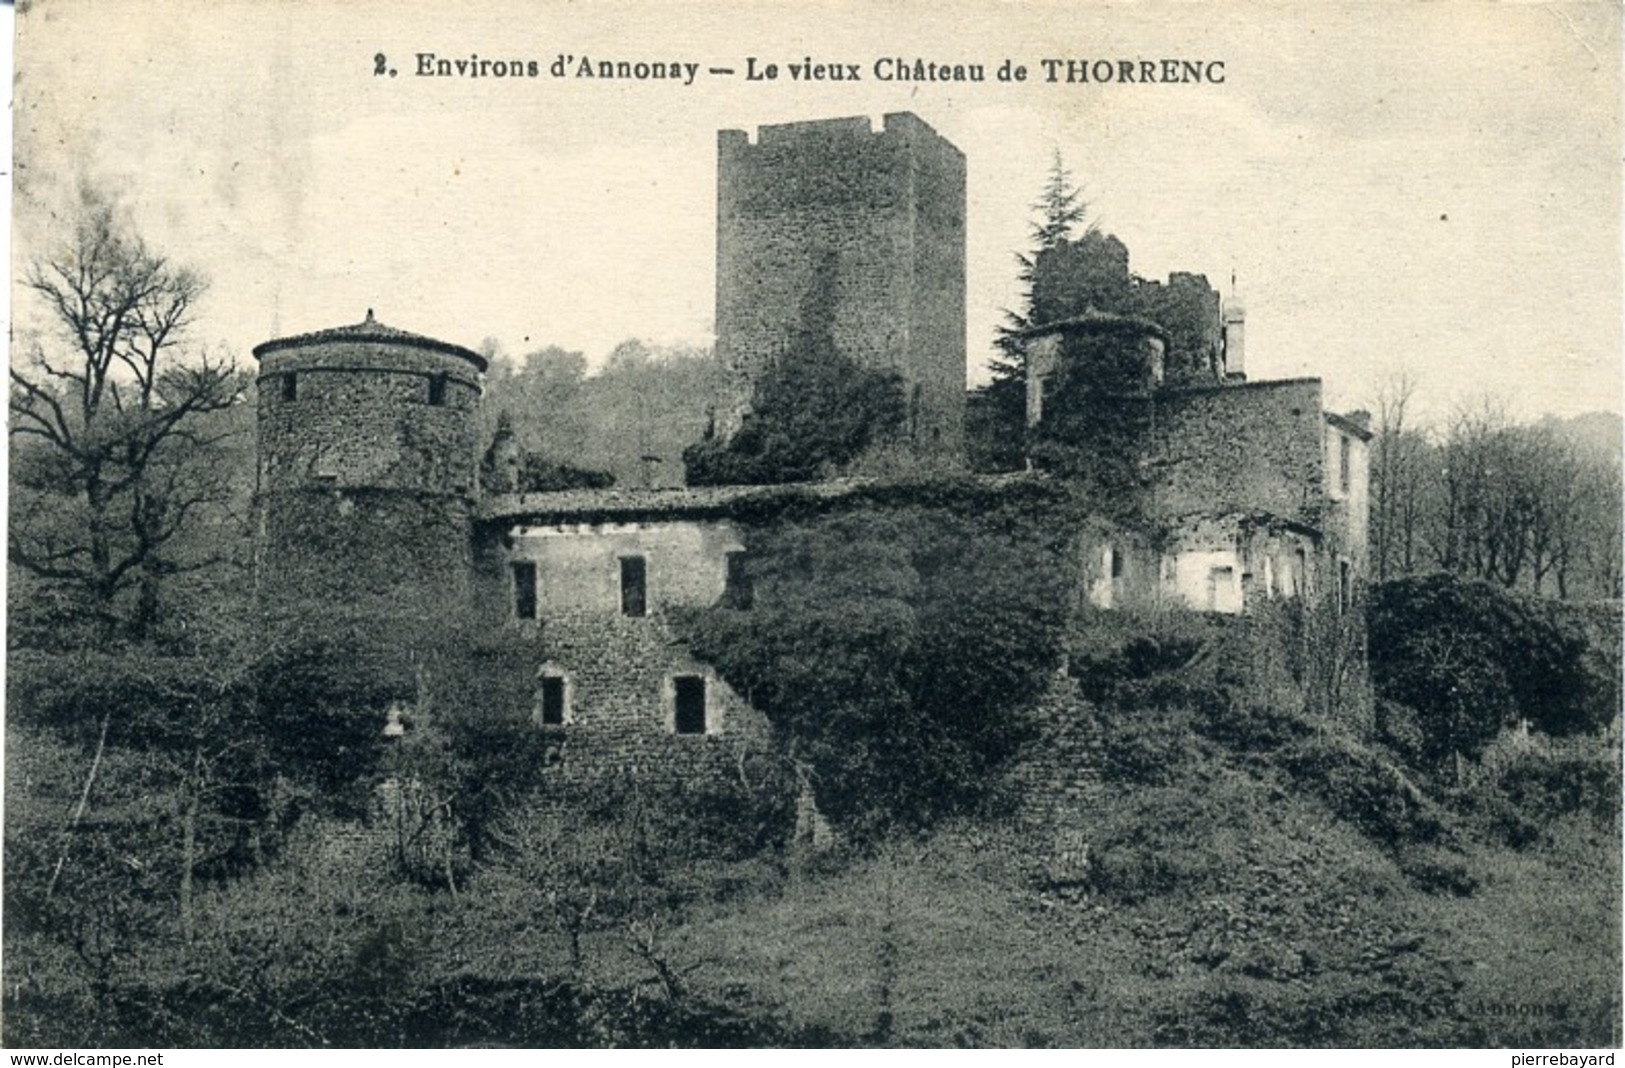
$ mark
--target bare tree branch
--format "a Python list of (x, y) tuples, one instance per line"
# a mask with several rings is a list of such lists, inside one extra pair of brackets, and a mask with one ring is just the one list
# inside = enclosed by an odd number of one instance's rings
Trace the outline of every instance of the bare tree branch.
[(185, 337), (206, 284), (197, 273), (170, 265), (128, 229), (109, 200), (92, 190), (83, 193), (81, 212), (62, 246), (25, 270), (24, 286), (40, 298), (55, 321), (58, 345), (48, 358), (42, 348), (11, 372), (12, 441), (35, 476), (20, 481), (26, 492), (78, 503), (71, 524), (62, 508), (15, 508), (9, 559), (39, 579), (76, 586), (101, 618), (117, 619), (114, 601), (138, 574), (154, 575), (166, 569), (163, 550), (195, 520), (202, 506), (223, 497), (219, 476), (203, 461), (224, 435), (194, 429), (196, 417), (228, 408), (241, 396), (243, 381), (230, 361), (210, 357), (184, 358)]

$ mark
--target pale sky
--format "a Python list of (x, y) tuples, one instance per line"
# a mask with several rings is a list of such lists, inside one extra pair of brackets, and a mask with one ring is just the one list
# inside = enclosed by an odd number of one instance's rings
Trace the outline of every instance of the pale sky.
[[(212, 279), (197, 333), (251, 364), (250, 348), (270, 337), (359, 321), (370, 306), (384, 322), (471, 346), (493, 336), (512, 354), (554, 343), (601, 360), (620, 339), (708, 344), (713, 321), (716, 130), (826, 117), (913, 110), (968, 156), (968, 375), (979, 381), (995, 323), (1018, 296), (1012, 252), (1026, 246), (1030, 207), (1057, 147), (1083, 187), (1097, 221), (1127, 243), (1138, 275), (1194, 270), (1246, 302), (1251, 377), (1322, 375), (1334, 407), (1367, 406), (1386, 377), (1408, 371), (1429, 411), (1491, 394), (1524, 416), (1621, 409), (1620, 8), (1617, 4), (958, 4), (396, 3), (43, 0), (18, 16), (14, 254), (20, 264), (44, 248), (79, 174), (116, 189), (153, 245)], [(1224, 84), (1047, 84), (1042, 58), (1223, 61)], [(553, 79), (546, 70), (559, 57), (699, 63), (696, 82)], [(538, 61), (538, 78), (425, 78), (412, 74), (416, 54)], [(874, 62), (886, 57), (984, 65), (986, 83), (877, 82)], [(862, 81), (809, 84), (790, 79), (788, 63), (857, 63)], [(746, 57), (781, 66), (778, 81), (745, 82)], [(993, 80), (1004, 58), (1029, 67), (1025, 84)], [(24, 295), (14, 312), (22, 329), (40, 320)], [(380, 51), (399, 76), (372, 74)]]

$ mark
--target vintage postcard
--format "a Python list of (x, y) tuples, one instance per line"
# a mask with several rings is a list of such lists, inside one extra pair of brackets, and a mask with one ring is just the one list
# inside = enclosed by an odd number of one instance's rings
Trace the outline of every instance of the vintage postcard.
[(833, 1047), (1509, 1048), (1514, 1065), (1609, 1064), (1620, 1039), (1621, 9), (1612, 3), (668, 3), (31, 0), (17, 5), (8, 464), (2, 1041), (9, 1049), (165, 1051), (220, 1048)]

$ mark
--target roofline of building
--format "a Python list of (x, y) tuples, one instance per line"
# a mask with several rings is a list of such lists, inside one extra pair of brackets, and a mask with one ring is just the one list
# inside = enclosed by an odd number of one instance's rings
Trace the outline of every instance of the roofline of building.
[(912, 110), (884, 112), (880, 127), (876, 129), (871, 115), (866, 114), (763, 124), (757, 124), (751, 129), (726, 128), (718, 131), (719, 141), (745, 144), (751, 148), (760, 147), (765, 140), (771, 143), (786, 143), (808, 135), (842, 135), (876, 137), (898, 134), (903, 128), (911, 126), (923, 130), (963, 159), (965, 153)]
[(1076, 331), (1131, 333), (1153, 335), (1167, 344), (1170, 339), (1168, 333), (1159, 325), (1153, 321), (1136, 316), (1106, 312), (1090, 309), (1079, 315), (1029, 327), (1013, 332), (1011, 336), (1023, 339), (1057, 333)]
[(1293, 378), (1256, 380), (1207, 385), (1193, 385), (1187, 386), (1176, 384), (1164, 387), (1163, 392), (1176, 395), (1195, 393), (1218, 393), (1309, 385), (1320, 385), (1324, 382), (1320, 377), (1306, 376)]
[(1363, 441), (1368, 442), (1374, 437), (1374, 432), (1367, 426), (1362, 425), (1346, 416), (1332, 411), (1326, 411), (1325, 415), (1328, 422), (1342, 430), (1355, 435)]
[(363, 326), (350, 328), (334, 328), (269, 340), (254, 347), (251, 351), (257, 361), (274, 352), (326, 344), (377, 343), (427, 350), (460, 358), (472, 364), (481, 373), (488, 371), (488, 361), (482, 356), (462, 346), (429, 337), (391, 329), (369, 330)]
[[(475, 522), (487, 523), (620, 522), (661, 519), (718, 518), (805, 505), (821, 505), (851, 498), (907, 494), (919, 488), (919, 483), (863, 477), (798, 483), (693, 487), (664, 489), (598, 489), (488, 495), (475, 509)], [(945, 484), (961, 491), (1000, 491), (1019, 485), (1054, 485), (1047, 473), (1020, 473), (962, 476)]]
[(1189, 512), (1159, 520), (1158, 524), (1166, 531), (1173, 531), (1185, 524), (1198, 521), (1234, 521), (1240, 525), (1249, 526), (1262, 525), (1279, 528), (1307, 535), (1319, 540), (1324, 536), (1324, 528), (1319, 526), (1271, 512), (1256, 510), (1236, 511), (1203, 511)]

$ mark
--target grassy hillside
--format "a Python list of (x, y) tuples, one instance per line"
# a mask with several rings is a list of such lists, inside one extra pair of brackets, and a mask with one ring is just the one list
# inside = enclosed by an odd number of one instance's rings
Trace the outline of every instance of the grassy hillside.
[[(1336, 772), (1295, 771), (1292, 756), (1244, 754), (1194, 738), (1177, 786), (1106, 784), (1080, 819), (1092, 839), (1089, 861), (1077, 882), (1047, 883), (1033, 862), (1042, 845), (1016, 824), (966, 823), (787, 887), (770, 898), (697, 916), (681, 932), (684, 955), (705, 962), (719, 998), (735, 988), (780, 1007), (787, 1022), (860, 1041), (918, 1045), (1379, 1045), (1610, 1045), (1619, 1043), (1619, 855), (1615, 822), (1571, 812), (1551, 819), (1537, 840), (1515, 849), (1470, 818), (1430, 804), (1431, 828), (1396, 841), (1361, 824), (1375, 805), (1348, 812), (1321, 795)], [(1376, 776), (1400, 774), (1378, 754), (1341, 738), (1313, 743), (1340, 749), (1345, 770), (1367, 760)], [(1176, 715), (1168, 729), (1184, 733), (1187, 723)]]
[[(186, 822), (189, 782), (152, 738), (109, 745), (87, 818), (74, 822), (88, 746), (24, 710), (63, 684), (13, 688), (8, 734), (4, 1036), (7, 1045), (330, 1046), (1589, 1046), (1618, 1045), (1620, 1038), (1620, 765), (1617, 675), (1618, 614), (1590, 611), (1576, 629), (1549, 608), (1468, 613), (1486, 663), (1510, 661), (1497, 642), (1529, 643), (1580, 715), (1524, 673), (1490, 689), (1456, 684), (1485, 677), (1484, 663), (1443, 656), (1396, 675), (1402, 644), (1376, 645), (1374, 702), (1339, 636), (1263, 614), (1238, 620), (1103, 614), (1072, 626), (1065, 673), (1049, 672), (1041, 694), (998, 710), (1017, 722), (995, 740), (1013, 749), (963, 805), (933, 817), (896, 785), (873, 792), (835, 845), (817, 849), (791, 826), (808, 797), (752, 766), (735, 781), (660, 791), (628, 781), (566, 795), (514, 740), (523, 726), (490, 734), (478, 751), (427, 730), (397, 750), (396, 787), (417, 795), (423, 820), (409, 835), (383, 821), (368, 827), (284, 777), (199, 824)], [(894, 702), (824, 743), (824, 782), (870, 783), (896, 759), (844, 759), (892, 709), (939, 715), (930, 679), (904, 672)], [(971, 647), (929, 600), (889, 589), (925, 642)], [(952, 782), (965, 764), (944, 744), (914, 770)], [(1398, 678), (1421, 703), (1402, 707), (1380, 684)], [(1435, 608), (1454, 603), (1431, 584), (1415, 591)], [(63, 692), (87, 708), (105, 699), (80, 687)], [(1448, 631), (1460, 622), (1441, 608), (1425, 624)], [(788, 650), (753, 661), (767, 679)], [(1425, 617), (1407, 609), (1405, 634), (1417, 635)]]

